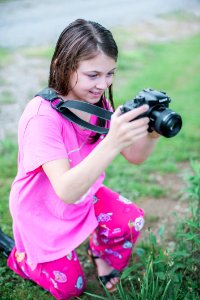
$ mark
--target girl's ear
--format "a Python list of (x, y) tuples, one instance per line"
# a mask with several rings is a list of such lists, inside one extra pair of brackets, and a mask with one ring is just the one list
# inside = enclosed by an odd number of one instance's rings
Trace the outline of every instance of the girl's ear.
[(55, 67), (57, 63), (57, 59), (55, 59), (53, 63), (54, 64), (54, 68)]

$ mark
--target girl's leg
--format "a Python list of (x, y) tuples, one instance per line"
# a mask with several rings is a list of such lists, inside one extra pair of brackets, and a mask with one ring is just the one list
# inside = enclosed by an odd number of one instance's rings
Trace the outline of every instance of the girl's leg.
[(144, 224), (144, 214), (143, 210), (129, 200), (116, 193), (104, 186), (102, 186), (95, 195), (94, 202), (95, 212), (99, 225), (90, 237), (90, 245), (93, 255), (101, 257), (103, 259), (111, 266), (115, 269), (121, 271), (127, 266), (132, 252), (132, 248), (136, 241)]
[(26, 257), (26, 253), (18, 253), (14, 247), (8, 259), (8, 266), (16, 273), (22, 277), (26, 279), (32, 280), (44, 289), (49, 291), (56, 299), (63, 300), (71, 299), (71, 297), (75, 297), (81, 295), (85, 289), (86, 283), (82, 268), (79, 261), (75, 251), (73, 251), (69, 254), (62, 258), (55, 261), (34, 265), (29, 263)]

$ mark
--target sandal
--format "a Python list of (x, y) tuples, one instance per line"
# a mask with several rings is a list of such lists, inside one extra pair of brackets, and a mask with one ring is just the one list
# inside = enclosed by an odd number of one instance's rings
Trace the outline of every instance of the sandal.
[(10, 253), (14, 247), (14, 240), (10, 237), (4, 233), (3, 233), (1, 229), (0, 230), (0, 250), (5, 257), (8, 258), (8, 257)]
[[(117, 290), (116, 284), (117, 286), (118, 282), (115, 284), (111, 282), (111, 279), (116, 278), (120, 278), (121, 274), (120, 271), (114, 269), (107, 275), (101, 276), (97, 276), (97, 277), (101, 283), (109, 292), (113, 292)], [(92, 253), (92, 251), (89, 245), (88, 246), (87, 253), (90, 260), (93, 264), (96, 269), (96, 270), (98, 274), (98, 270), (97, 265), (95, 260), (101, 257), (97, 256), (94, 256)], [(110, 288), (106, 287), (106, 285), (109, 281), (112, 285), (112, 287)]]

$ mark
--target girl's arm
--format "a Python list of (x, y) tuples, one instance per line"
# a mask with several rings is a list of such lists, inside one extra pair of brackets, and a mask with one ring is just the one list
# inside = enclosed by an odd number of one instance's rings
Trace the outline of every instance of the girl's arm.
[(50, 181), (56, 193), (60, 199), (67, 203), (73, 203), (80, 199), (88, 190), (98, 178), (110, 163), (114, 159), (118, 153), (114, 148), (109, 146), (111, 145), (105, 139), (100, 143), (99, 143), (95, 149), (84, 159), (80, 163), (74, 167), (70, 169), (69, 163), (67, 159), (61, 159), (53, 161), (48, 162), (43, 165), (43, 169)]
[(131, 122), (130, 121), (146, 111), (149, 108), (145, 105), (122, 115), (119, 107), (112, 116), (109, 133), (107, 135), (95, 148), (90, 154), (77, 165), (70, 169), (70, 167), (67, 159), (61, 159), (48, 162), (43, 165), (43, 169), (50, 181), (57, 195), (66, 203), (74, 203), (83, 196), (117, 155), (124, 149), (136, 143), (147, 135), (147, 131), (149, 119), (148, 118), (144, 118)]
[(151, 153), (155, 147), (160, 136), (159, 134), (154, 131), (150, 133), (149, 133), (145, 136), (129, 147), (128, 147), (121, 152), (122, 155), (131, 163), (135, 164), (139, 164), (146, 160)]

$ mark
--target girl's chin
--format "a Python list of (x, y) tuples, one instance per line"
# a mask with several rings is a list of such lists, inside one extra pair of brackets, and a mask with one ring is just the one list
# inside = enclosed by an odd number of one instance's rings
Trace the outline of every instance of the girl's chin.
[(83, 101), (93, 104), (95, 104), (99, 102), (101, 97), (100, 96), (98, 97), (94, 97), (96, 98), (91, 97)]
[(85, 97), (84, 97), (81, 99), (79, 98), (80, 101), (89, 102), (87, 103), (95, 104), (99, 102), (101, 98), (102, 94), (97, 96), (96, 96), (91, 93), (90, 94)]

